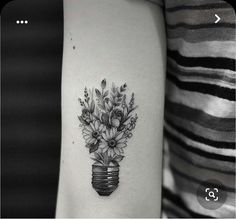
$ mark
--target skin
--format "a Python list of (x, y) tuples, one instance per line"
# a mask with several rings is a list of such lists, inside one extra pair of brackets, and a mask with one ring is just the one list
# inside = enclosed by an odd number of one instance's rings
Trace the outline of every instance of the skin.
[[(165, 32), (162, 11), (158, 6), (144, 0), (64, 0), (64, 31), (64, 46), (62, 80), (62, 136), (60, 174), (56, 216), (57, 218), (141, 218), (160, 217), (162, 172), (162, 150), (165, 66), (166, 60)], [(80, 123), (77, 116), (81, 114), (81, 107), (77, 99), (83, 96), (84, 87), (91, 88), (100, 86), (100, 81), (105, 78), (110, 89), (112, 81), (117, 85), (127, 84), (128, 89), (126, 93), (129, 98), (133, 91), (135, 95), (135, 101), (138, 107), (135, 111), (139, 115), (136, 127), (133, 131), (133, 137), (128, 140), (127, 147), (123, 149), (125, 157), (120, 163), (119, 186), (109, 197), (100, 197), (91, 185), (92, 161), (82, 135), (82, 130), (79, 126)]]

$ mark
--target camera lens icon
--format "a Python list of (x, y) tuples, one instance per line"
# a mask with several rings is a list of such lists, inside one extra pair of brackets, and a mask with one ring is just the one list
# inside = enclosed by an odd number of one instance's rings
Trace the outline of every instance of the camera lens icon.
[(227, 196), (226, 190), (223, 184), (217, 180), (213, 180), (211, 179), (201, 183), (197, 190), (197, 199), (200, 205), (205, 208), (211, 210), (215, 210), (219, 208), (225, 203)]
[(205, 196), (205, 200), (208, 201), (210, 201), (212, 197), (213, 201), (218, 201), (219, 197), (217, 196), (216, 196), (219, 191), (218, 188), (214, 188), (213, 190), (210, 188), (206, 188), (205, 191), (207, 194), (207, 196)]

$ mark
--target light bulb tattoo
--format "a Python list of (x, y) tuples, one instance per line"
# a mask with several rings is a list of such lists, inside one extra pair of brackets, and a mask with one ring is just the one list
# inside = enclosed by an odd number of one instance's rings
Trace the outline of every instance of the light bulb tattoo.
[(89, 153), (93, 155), (91, 159), (95, 161), (92, 167), (92, 185), (99, 195), (104, 196), (108, 196), (118, 187), (119, 179), (119, 164), (124, 157), (124, 150), (127, 145), (128, 140), (132, 137), (132, 134), (137, 122), (138, 117), (135, 113), (136, 107), (134, 93), (132, 93), (128, 101), (126, 96), (127, 87), (126, 83), (118, 87), (113, 82), (110, 89), (107, 89), (107, 84), (105, 78), (101, 82), (101, 88), (90, 89), (88, 90), (85, 86), (84, 93), (84, 99), (79, 98), (79, 102), (82, 108), (82, 112), (80, 116), (78, 116), (82, 130), (82, 135), (86, 142), (86, 146), (89, 150)]

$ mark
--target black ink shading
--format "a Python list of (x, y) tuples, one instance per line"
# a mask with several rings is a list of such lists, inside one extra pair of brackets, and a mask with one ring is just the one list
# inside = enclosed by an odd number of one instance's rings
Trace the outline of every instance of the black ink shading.
[(93, 155), (91, 159), (95, 161), (92, 167), (92, 185), (99, 195), (104, 196), (108, 196), (118, 187), (119, 179), (119, 164), (124, 157), (124, 149), (127, 145), (127, 142), (132, 136), (133, 129), (135, 128), (138, 117), (134, 112), (137, 107), (134, 102), (135, 100), (133, 92), (128, 103), (126, 93), (127, 86), (126, 83), (118, 87), (113, 83), (110, 90), (107, 89), (106, 81), (104, 78), (101, 82), (101, 88), (89, 90), (85, 87), (84, 92), (84, 99), (78, 99), (82, 108), (82, 114), (78, 117), (81, 123), (83, 137), (86, 143), (86, 147), (89, 149), (89, 153)]

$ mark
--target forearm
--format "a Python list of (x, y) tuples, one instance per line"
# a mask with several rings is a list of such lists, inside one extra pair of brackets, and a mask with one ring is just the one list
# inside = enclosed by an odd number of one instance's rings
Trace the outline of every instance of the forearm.
[[(164, 97), (165, 47), (164, 36), (164, 24), (161, 11), (158, 7), (144, 1), (128, 1), (120, 0), (116, 1), (104, 0), (97, 1), (89, 0), (67, 0), (64, 5), (65, 21), (65, 39), (64, 44), (62, 96), (62, 144), (60, 180), (57, 209), (57, 217), (159, 217), (160, 213), (161, 193), (162, 136)], [(100, 162), (106, 165), (113, 165), (116, 155), (124, 156), (122, 161), (116, 161), (119, 165), (119, 183), (110, 195), (99, 195), (95, 185), (91, 184), (92, 178), (92, 166), (94, 162), (90, 157), (95, 157), (94, 152), (104, 156)], [(95, 122), (102, 126), (98, 136), (89, 136), (90, 127)], [(111, 88), (113, 83), (119, 88), (117, 92), (121, 93), (120, 102), (115, 103)], [(137, 119), (135, 128), (129, 130), (131, 119), (135, 120), (137, 114)], [(95, 87), (103, 95), (108, 90), (108, 95), (101, 98), (96, 95)], [(86, 86), (89, 98), (88, 103), (83, 95)], [(130, 106), (130, 98), (134, 92), (134, 104)], [(100, 85), (102, 79), (106, 79), (106, 87)], [(126, 84), (127, 86), (124, 91), (120, 91), (120, 86)], [(89, 110), (89, 117), (84, 114), (83, 109)], [(109, 142), (113, 137), (115, 144), (114, 148)], [(115, 114), (115, 109), (119, 109), (121, 114)], [(130, 132), (133, 136), (127, 137)], [(113, 130), (114, 135), (109, 134)], [(109, 161), (104, 159), (105, 155)], [(81, 101), (77, 100), (81, 97)]]

